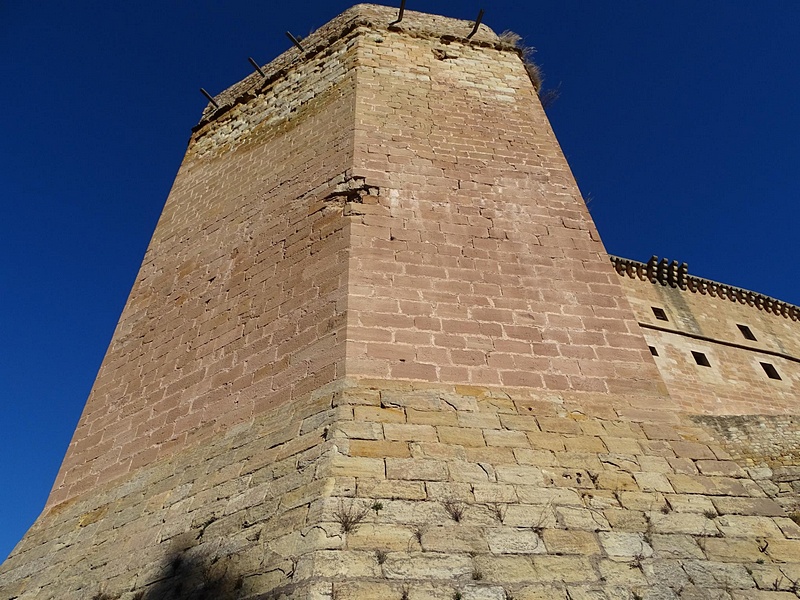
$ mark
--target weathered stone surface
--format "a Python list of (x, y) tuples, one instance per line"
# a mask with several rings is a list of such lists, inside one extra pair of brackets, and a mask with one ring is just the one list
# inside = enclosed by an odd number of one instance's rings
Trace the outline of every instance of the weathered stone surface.
[(585, 531), (579, 531), (555, 529), (546, 529), (541, 533), (548, 552), (552, 554), (574, 554), (586, 556), (600, 553), (600, 546), (594, 533)]
[[(795, 321), (761, 296), (724, 297), (712, 281), (698, 293), (631, 264), (610, 265), (516, 47), (483, 26), (467, 39), (472, 23), (408, 12), (398, 25), (396, 10), (361, 4), (303, 40), (305, 51), (293, 49), (218, 97), (221, 109), (208, 108), (199, 124), (46, 510), (0, 569), (0, 596), (27, 600), (207, 598), (340, 599), (601, 600), (783, 597), (800, 578), (800, 529), (795, 522), (800, 489), (797, 362), (781, 361), (782, 382), (766, 377), (757, 363), (800, 353)], [(711, 370), (684, 360), (693, 351), (719, 340)], [(759, 345), (743, 345), (736, 323), (755, 326)], [(660, 306), (669, 320), (652, 319)], [(655, 360), (646, 346), (664, 350)]]

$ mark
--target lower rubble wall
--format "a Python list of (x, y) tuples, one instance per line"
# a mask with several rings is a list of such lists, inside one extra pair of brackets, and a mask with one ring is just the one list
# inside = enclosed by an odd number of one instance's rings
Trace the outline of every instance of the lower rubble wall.
[(327, 600), (364, 599), (563, 600), (714, 598), (740, 600), (793, 598), (800, 587), (800, 530), (791, 497), (766, 474), (770, 467), (753, 460), (733, 460), (719, 429), (670, 411), (666, 397), (663, 411), (637, 405), (636, 398), (553, 395), (530, 391), (365, 380), (336, 382), (262, 420), (247, 424), (51, 510), (41, 516), (0, 569), (0, 598), (121, 600), (281, 598)]

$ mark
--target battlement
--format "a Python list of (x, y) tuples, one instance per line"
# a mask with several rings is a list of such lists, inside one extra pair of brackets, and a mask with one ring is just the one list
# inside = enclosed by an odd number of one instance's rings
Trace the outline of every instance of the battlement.
[(687, 263), (680, 263), (663, 258), (659, 261), (658, 257), (654, 255), (646, 263), (611, 255), (610, 259), (617, 273), (628, 277), (692, 292), (728, 300), (753, 307), (766, 312), (796, 321), (800, 320), (800, 307), (763, 294), (697, 276), (689, 275)]
[(796, 324), (800, 318), (800, 308), (762, 294), (688, 274), (688, 265), (653, 256), (647, 263), (611, 256), (611, 261), (672, 399), (686, 412), (716, 415), (781, 414), (797, 412), (800, 395), (800, 334)]

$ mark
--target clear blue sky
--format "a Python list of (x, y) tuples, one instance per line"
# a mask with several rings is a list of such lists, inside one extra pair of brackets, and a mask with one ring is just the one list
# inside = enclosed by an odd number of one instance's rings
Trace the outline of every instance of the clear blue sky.
[[(3, 342), (0, 358), (0, 559), (6, 555), (41, 511), (184, 152), (190, 132), (205, 105), (199, 86), (216, 93), (250, 73), (247, 56), (266, 63), (288, 47), (285, 29), (303, 36), (350, 5), (340, 1), (291, 3), (214, 1), (64, 2), (0, 2), (0, 101), (3, 123), (0, 139), (0, 334)], [(800, 280), (797, 265), (800, 175), (800, 35), (800, 2), (672, 2), (547, 0), (539, 2), (498, 0), (486, 4), (485, 23), (499, 32), (511, 28), (537, 49), (547, 88), (560, 85), (561, 96), (548, 112), (609, 252), (643, 260), (654, 254), (688, 262), (692, 273), (800, 303)], [(438, 2), (409, 0), (407, 8), (473, 19), (481, 5), (478, 1)]]

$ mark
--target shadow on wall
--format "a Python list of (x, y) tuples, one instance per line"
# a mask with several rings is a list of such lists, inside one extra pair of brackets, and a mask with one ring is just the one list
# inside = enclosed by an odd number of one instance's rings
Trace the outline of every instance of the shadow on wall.
[(148, 587), (141, 597), (142, 600), (176, 600), (190, 598), (198, 600), (233, 600), (239, 598), (243, 583), (243, 578), (234, 573), (230, 559), (210, 560), (202, 556), (192, 556), (190, 551), (172, 553), (165, 560), (163, 579)]
[(206, 556), (194, 554), (189, 550), (171, 552), (164, 560), (158, 580), (141, 590), (120, 597), (101, 592), (94, 595), (91, 600), (117, 600), (121, 598), (136, 600), (235, 600), (241, 597), (243, 578), (236, 573), (229, 558), (211, 559)]

